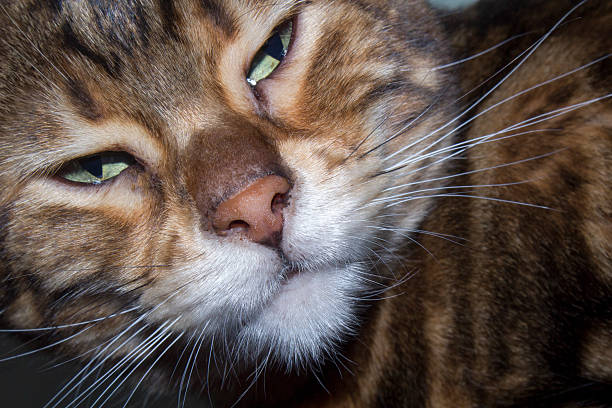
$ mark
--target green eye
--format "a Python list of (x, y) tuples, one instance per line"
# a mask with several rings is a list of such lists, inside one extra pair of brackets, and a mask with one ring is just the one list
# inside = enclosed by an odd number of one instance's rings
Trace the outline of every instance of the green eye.
[(129, 154), (122, 152), (104, 152), (71, 161), (67, 165), (62, 168), (58, 174), (65, 179), (75, 182), (89, 184), (99, 184), (117, 176), (123, 171), (135, 163), (134, 158)]
[(271, 36), (258, 52), (255, 56), (246, 79), (251, 86), (255, 86), (260, 81), (268, 77), (278, 66), (287, 53), (291, 39), (293, 26), (292, 21), (288, 21), (275, 29)]

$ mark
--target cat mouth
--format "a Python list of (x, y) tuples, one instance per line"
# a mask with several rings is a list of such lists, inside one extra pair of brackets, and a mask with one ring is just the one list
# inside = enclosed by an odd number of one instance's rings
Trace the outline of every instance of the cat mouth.
[(282, 275), (281, 284), (285, 284), (292, 279), (296, 278), (295, 277), (300, 275), (301, 271), (299, 268), (295, 267), (290, 267), (283, 270)]

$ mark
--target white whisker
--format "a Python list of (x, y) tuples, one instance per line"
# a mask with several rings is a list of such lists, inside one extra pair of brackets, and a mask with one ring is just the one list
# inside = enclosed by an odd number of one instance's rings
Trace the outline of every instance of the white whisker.
[(133, 312), (141, 308), (139, 307), (134, 307), (129, 309), (103, 317), (86, 321), (76, 323), (68, 324), (64, 324), (53, 326), (37, 328), (25, 329), (0, 329), (0, 333), (8, 333), (31, 332), (46, 331), (76, 327), (89, 324), (96, 323), (119, 316)]
[[(386, 172), (392, 171), (396, 168), (405, 166), (408, 163), (415, 157), (421, 157), (422, 153), (428, 150), (455, 132), (461, 129), (481, 116), (486, 114), (497, 107), (536, 89), (566, 77), (600, 62), (610, 57), (612, 54), (607, 54), (599, 58), (586, 64), (550, 79), (516, 93), (494, 104), (468, 119), (426, 147), (422, 149), (403, 160), (384, 170)], [(582, 103), (559, 109), (558, 111), (565, 109), (578, 108), (610, 97), (610, 93), (590, 100)], [(416, 142), (390, 155), (385, 159), (389, 159), (417, 143)], [(417, 142), (421, 141), (436, 133), (439, 130), (436, 130), (419, 139)], [(518, 130), (521, 127), (508, 127), (506, 131)], [(523, 125), (529, 122), (529, 119), (519, 122)], [(504, 133), (504, 131), (500, 131), (492, 134)]]
[(378, 202), (383, 202), (385, 203), (395, 201), (409, 196), (426, 192), (445, 190), (462, 189), (476, 189), (480, 188), (503, 187), (518, 185), (529, 183), (536, 180), (525, 180), (521, 181), (504, 183), (489, 184), (475, 185), (460, 185), (456, 186), (454, 185), (429, 188), (416, 190), (412, 190), (407, 192), (386, 197), (372, 200), (373, 203)]
[(467, 194), (451, 193), (446, 194), (440, 194), (420, 196), (412, 197), (389, 204), (386, 206), (390, 207), (406, 202), (418, 199), (430, 198), (449, 197), (473, 198), (493, 201), (524, 206), (543, 209), (550, 210), (554, 210), (556, 209), (546, 206), (540, 205), (522, 202), (518, 201), (508, 200), (491, 197), (481, 196)]
[[(191, 384), (191, 380), (194, 369), (196, 369), (197, 359), (202, 346), (206, 338), (207, 337), (201, 337), (200, 341), (196, 343), (197, 345), (197, 349), (193, 358), (188, 378), (187, 379), (186, 387), (181, 407), (184, 407), (185, 405), (187, 394), (189, 387)], [(203, 335), (206, 329), (206, 325), (202, 330)]]
[(4, 362), (12, 360), (26, 356), (42, 351), (47, 350), (70, 340), (94, 327), (95, 325), (90, 326), (86, 327), (78, 332), (63, 339), (52, 343), (34, 350), (22, 353), (18, 355), (11, 356), (0, 359), (0, 362)]
[(528, 32), (521, 34), (515, 35), (489, 48), (468, 57), (449, 63), (431, 68), (432, 71), (441, 70), (461, 64), (477, 58), (486, 54), (516, 39), (521, 38), (528, 35), (534, 32)]
[(142, 359), (134, 365), (127, 375), (125, 373), (133, 362), (120, 373), (116, 377), (90, 406), (94, 407), (99, 400), (105, 395), (118, 379), (123, 378), (100, 404), (100, 407), (104, 406), (110, 399), (131, 376), (149, 357), (153, 353), (169, 338), (174, 334), (170, 331), (171, 327), (181, 318), (177, 317), (173, 322), (168, 325), (161, 334), (157, 336), (154, 341), (139, 354), (136, 358)]
[(149, 373), (157, 363), (174, 344), (182, 337), (184, 333), (179, 333), (175, 339), (161, 352), (155, 360), (145, 372), (135, 386), (129, 396), (124, 403), (123, 408), (126, 408), (128, 404), (134, 395), (136, 391), (140, 385)]
[[(190, 384), (187, 382), (186, 384), (187, 372), (192, 363), (192, 359), (195, 351), (198, 346), (203, 339), (204, 333), (206, 328), (208, 324), (206, 324), (200, 333), (197, 339), (194, 343), (190, 354), (187, 360), (179, 386), (178, 395), (178, 403), (177, 407), (183, 407)], [(185, 385), (184, 397), (182, 397), (182, 393), (183, 385)], [(193, 364), (195, 364), (195, 360), (194, 358)]]
[[(427, 135), (404, 147), (387, 157), (387, 160), (397, 155), (410, 148), (414, 145), (445, 129), (458, 120), (477, 106), (498, 88), (520, 68), (539, 47), (557, 28), (562, 22), (578, 8), (584, 4), (587, 0), (583, 0), (575, 6), (560, 19), (553, 26), (547, 33), (534, 43), (531, 49), (517, 64), (517, 65), (496, 84), (492, 87), (466, 109), (442, 126)], [(441, 142), (466, 124), (474, 120), (478, 115), (477, 115), (466, 122), (450, 131), (436, 140), (427, 147), (420, 151), (413, 155), (419, 155), (424, 151)], [(397, 164), (385, 170), (390, 172), (393, 167), (401, 166), (401, 164)]]
[[(63, 408), (67, 408), (80, 405), (80, 400), (87, 398), (95, 392), (109, 378), (122, 367), (127, 364), (128, 368), (122, 371), (123, 374), (134, 363), (131, 360), (134, 355), (137, 358), (144, 354), (149, 347), (157, 340), (164, 335), (166, 326), (168, 325), (168, 321), (159, 326), (153, 333), (146, 338), (137, 346), (117, 362), (111, 369), (106, 371), (103, 375), (98, 378), (83, 391), (79, 391), (79, 394)], [(59, 401), (53, 405), (53, 408), (58, 407)], [(118, 377), (110, 383), (112, 384), (120, 377)], [(102, 393), (96, 401), (97, 401), (104, 395)], [(84, 380), (81, 380), (78, 385), (82, 384)], [(100, 369), (104, 368), (100, 364)]]

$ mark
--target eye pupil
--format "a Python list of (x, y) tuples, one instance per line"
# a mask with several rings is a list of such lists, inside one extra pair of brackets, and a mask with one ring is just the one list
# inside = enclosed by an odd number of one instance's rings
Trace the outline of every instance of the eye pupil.
[(286, 49), (284, 49), (283, 44), (279, 35), (276, 32), (267, 42), (265, 46), (265, 53), (271, 57), (276, 59), (280, 61), (284, 57), (286, 53)]
[(103, 178), (103, 173), (102, 160), (100, 155), (96, 155), (89, 157), (80, 159), (79, 164), (86, 170), (94, 176), (98, 178)]

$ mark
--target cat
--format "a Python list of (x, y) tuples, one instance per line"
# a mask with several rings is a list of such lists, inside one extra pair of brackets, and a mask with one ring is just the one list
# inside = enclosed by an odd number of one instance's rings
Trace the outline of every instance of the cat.
[(46, 407), (101, 406), (118, 399), (121, 407), (136, 402), (135, 391), (173, 395), (180, 406), (190, 394), (206, 406), (385, 407), (612, 406), (612, 202), (609, 191), (612, 169), (612, 68), (612, 3), (604, 1), (483, 1), (460, 13), (438, 11), (421, 0), (124, 0), (21, 0), (0, 3), (0, 267), (3, 328), (34, 340), (38, 348), (81, 359), (83, 368), (52, 397)]

